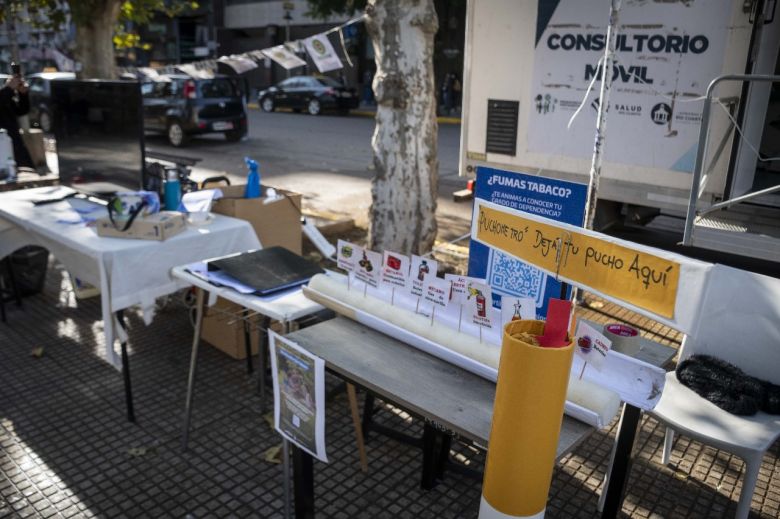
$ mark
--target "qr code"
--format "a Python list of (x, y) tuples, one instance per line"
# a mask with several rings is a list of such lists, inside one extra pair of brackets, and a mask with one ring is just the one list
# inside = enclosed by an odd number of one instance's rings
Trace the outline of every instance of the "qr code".
[(499, 251), (492, 249), (488, 263), (487, 276), (488, 281), (494, 291), (506, 295), (518, 297), (529, 297), (534, 299), (538, 308), (543, 304), (544, 288), (547, 277), (541, 270), (517, 260)]

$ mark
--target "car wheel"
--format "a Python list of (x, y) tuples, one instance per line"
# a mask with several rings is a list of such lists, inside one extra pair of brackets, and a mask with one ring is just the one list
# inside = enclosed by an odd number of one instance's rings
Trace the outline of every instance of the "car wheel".
[(187, 144), (188, 138), (189, 137), (185, 134), (184, 130), (178, 121), (172, 121), (168, 124), (167, 133), (167, 137), (170, 144), (175, 147), (181, 147)]
[(224, 135), (225, 135), (227, 141), (232, 142), (239, 142), (245, 134), (240, 130), (229, 130), (231, 131), (226, 131)]
[(321, 104), (319, 100), (317, 99), (312, 99), (308, 101), (307, 110), (310, 115), (319, 115), (321, 111)]
[(274, 100), (270, 97), (266, 97), (262, 99), (261, 104), (263, 111), (268, 112), (273, 112), (275, 107), (274, 106)]
[(43, 132), (48, 133), (52, 132), (52, 123), (50, 114), (46, 111), (42, 111), (39, 113), (38, 122), (40, 127)]

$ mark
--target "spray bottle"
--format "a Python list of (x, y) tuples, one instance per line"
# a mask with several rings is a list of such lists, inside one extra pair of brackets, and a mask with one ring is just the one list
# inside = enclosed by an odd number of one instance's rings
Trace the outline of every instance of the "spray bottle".
[(254, 160), (248, 157), (244, 157), (248, 168), (248, 174), (244, 198), (259, 198), (261, 195), (261, 183), (258, 163)]

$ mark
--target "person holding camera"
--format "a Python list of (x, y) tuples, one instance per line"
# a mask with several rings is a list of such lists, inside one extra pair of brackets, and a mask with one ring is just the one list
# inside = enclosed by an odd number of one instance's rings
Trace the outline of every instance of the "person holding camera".
[(23, 167), (34, 168), (34, 164), (21, 136), (17, 118), (27, 114), (30, 108), (29, 97), (29, 87), (22, 76), (18, 65), (12, 65), (13, 75), (7, 79), (4, 85), (0, 90), (0, 127), (6, 130), (13, 143), (14, 157), (17, 167)]

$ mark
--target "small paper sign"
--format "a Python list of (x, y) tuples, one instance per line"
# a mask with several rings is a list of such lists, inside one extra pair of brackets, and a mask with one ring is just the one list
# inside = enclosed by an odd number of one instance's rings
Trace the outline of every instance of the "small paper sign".
[(357, 262), (354, 272), (356, 278), (364, 282), (370, 286), (376, 288), (378, 287), (379, 283), (381, 269), (382, 255), (377, 252), (371, 251), (366, 249), (362, 249), (360, 258)]
[(409, 278), (410, 260), (408, 256), (389, 251), (385, 251), (383, 255), (383, 265), (381, 273), (381, 283), (391, 287), (406, 288), (408, 283)]
[(576, 336), (577, 340), (575, 351), (577, 355), (590, 365), (600, 371), (606, 359), (608, 353), (611, 347), (611, 341), (602, 334), (584, 322), (579, 322), (577, 328)]
[(492, 292), (490, 286), (486, 284), (474, 282), (467, 282), (467, 289), (468, 293), (465, 306), (470, 320), (476, 325), (485, 328), (492, 329), (494, 325), (491, 308), (492, 304)]
[(501, 296), (501, 306), (502, 326), (511, 321), (523, 319), (526, 320), (531, 319), (535, 319), (536, 311), (536, 307), (534, 299), (530, 298), (520, 298), (508, 296)]
[(337, 247), (338, 247), (337, 254), (337, 263), (338, 267), (348, 272), (354, 272), (358, 261), (362, 256), (363, 248), (343, 240), (338, 240)]
[(439, 308), (446, 309), (449, 303), (449, 299), (451, 286), (451, 281), (439, 278), (434, 275), (429, 275), (425, 278), (424, 285), (424, 292), (423, 297), (425, 301), (430, 303)]
[(468, 293), (467, 286), (469, 282), (473, 282), (485, 284), (485, 280), (483, 279), (477, 278), (454, 274), (445, 274), (444, 279), (449, 281), (452, 283), (451, 296), (450, 298), (451, 302), (461, 304), (467, 300)]
[(424, 258), (416, 255), (412, 255), (411, 260), (411, 267), (409, 276), (411, 283), (409, 284), (409, 288), (412, 295), (418, 297), (422, 297), (424, 290), (424, 282), (427, 275), (432, 273), (435, 276), (438, 266), (437, 261), (428, 258)]

